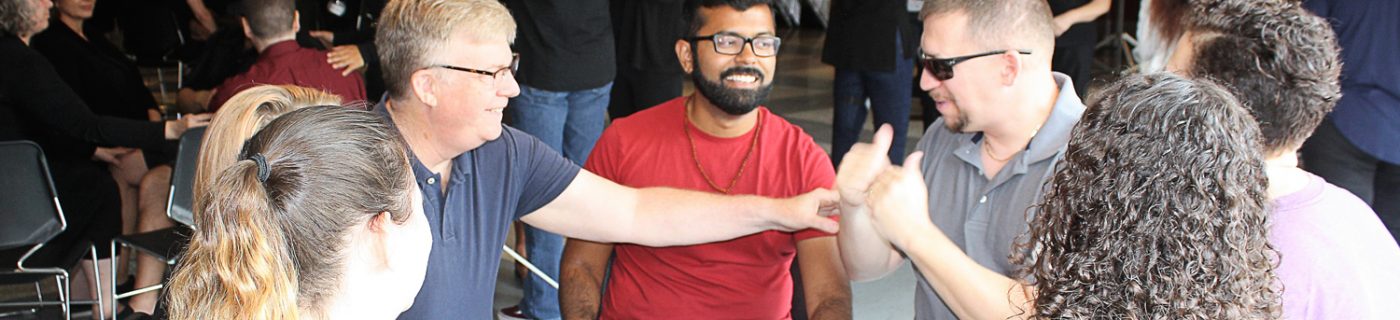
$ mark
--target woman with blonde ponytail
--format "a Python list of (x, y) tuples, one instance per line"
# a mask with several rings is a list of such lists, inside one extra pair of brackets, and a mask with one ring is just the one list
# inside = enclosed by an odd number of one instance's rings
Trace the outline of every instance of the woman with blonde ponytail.
[[(195, 181), (193, 188), (195, 197), (201, 197), (216, 175), (236, 162), (238, 154), (247, 139), (272, 120), (288, 112), (311, 106), (340, 104), (342, 99), (338, 96), (314, 89), (287, 85), (264, 85), (245, 90), (234, 96), (216, 113), (207, 130), (198, 157)], [(142, 255), (137, 262), (136, 287), (145, 287), (159, 283), (165, 271), (165, 262), (150, 256)], [(173, 227), (175, 222), (165, 217), (165, 210), (143, 211), (139, 229), (143, 232)], [(161, 293), (157, 291), (133, 296), (128, 303), (136, 312), (151, 314)]]
[(412, 182), (404, 141), (382, 118), (368, 112), (336, 106), (317, 106), (294, 111), (279, 117), (249, 139), (232, 166), (213, 176), (212, 181), (196, 198), (196, 227), (191, 242), (168, 286), (168, 308), (171, 319), (311, 319), (329, 318), (390, 319), (409, 307), (421, 285), (432, 240), (421, 207), (421, 197)]

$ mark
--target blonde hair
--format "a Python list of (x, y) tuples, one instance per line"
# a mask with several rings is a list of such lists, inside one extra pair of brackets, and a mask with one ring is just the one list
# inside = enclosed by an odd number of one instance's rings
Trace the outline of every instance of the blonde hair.
[(212, 183), (216, 175), (236, 162), (238, 154), (247, 139), (272, 120), (286, 113), (309, 106), (322, 105), (339, 105), (343, 100), (338, 96), (314, 89), (288, 85), (261, 85), (241, 92), (233, 96), (217, 112), (211, 121), (200, 149), (193, 190), (196, 204)]
[(383, 66), (382, 71), (387, 91), (391, 98), (399, 99), (406, 98), (411, 86), (410, 77), (414, 72), (427, 66), (429, 55), (439, 50), (447, 43), (454, 32), (465, 32), (467, 37), (474, 40), (513, 42), (516, 35), (516, 24), (508, 9), (496, 0), (390, 0), (383, 10), (377, 27), (375, 43)]
[(352, 229), (387, 211), (394, 223), (404, 223), (412, 213), (412, 187), (406, 144), (385, 119), (369, 112), (336, 106), (314, 106), (292, 111), (274, 120), (250, 138), (237, 160), (220, 173), (196, 203), (196, 225), (189, 244), (169, 282), (168, 301), (171, 319), (298, 319), (303, 315), (322, 315), (324, 304), (341, 289)]

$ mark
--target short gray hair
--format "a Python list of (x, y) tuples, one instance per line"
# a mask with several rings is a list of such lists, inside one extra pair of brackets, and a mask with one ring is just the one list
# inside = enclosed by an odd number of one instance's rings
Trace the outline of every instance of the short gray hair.
[(34, 11), (37, 10), (33, 4), (33, 0), (0, 0), (0, 35), (7, 35), (20, 36), (31, 35), (39, 30), (33, 30), (37, 22), (32, 20)]
[[(968, 37), (986, 45), (1033, 45), (1039, 48), (1053, 49), (1055, 40), (1053, 17), (1047, 2), (1043, 0), (926, 0), (919, 16), (921, 21), (936, 16), (952, 13), (962, 13), (968, 16)], [(1014, 43), (1027, 40), (1029, 43)]]
[(387, 91), (391, 98), (405, 98), (411, 89), (410, 77), (412, 73), (426, 66), (427, 55), (446, 44), (452, 33), (458, 30), (465, 30), (471, 38), (485, 40), (504, 40), (512, 43), (516, 34), (516, 24), (508, 9), (497, 0), (390, 0), (382, 12), (376, 32), (376, 47), (383, 67), (382, 71)]

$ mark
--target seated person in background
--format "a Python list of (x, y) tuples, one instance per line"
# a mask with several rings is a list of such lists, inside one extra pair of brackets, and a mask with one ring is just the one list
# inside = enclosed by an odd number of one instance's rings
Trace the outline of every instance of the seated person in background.
[[(1029, 235), (1018, 240), (1012, 259), (1020, 268), (1014, 279), (983, 267), (958, 248), (929, 220), (926, 185), (919, 166), (888, 167), (869, 188), (870, 218), (882, 237), (910, 258), (920, 272), (959, 317), (973, 319), (1033, 318), (1091, 318), (1134, 319), (1177, 318), (1222, 319), (1277, 318), (1280, 314), (1278, 290), (1272, 268), (1277, 255), (1267, 242), (1267, 185), (1263, 158), (1259, 152), (1260, 131), (1246, 110), (1224, 89), (1208, 81), (1183, 79), (1169, 74), (1132, 75), (1106, 88), (1077, 123), (1063, 161), (1059, 163), (1030, 222)], [(904, 163), (920, 163), (917, 152)]]
[[(341, 105), (340, 97), (316, 90), (301, 87), (264, 85), (248, 89), (232, 97), (214, 117), (207, 130), (199, 151), (195, 181), (192, 187), (194, 198), (199, 199), (205, 196), (215, 177), (238, 160), (238, 155), (245, 141), (270, 121), (288, 112), (310, 106), (323, 105)], [(139, 260), (137, 266), (136, 287), (141, 288), (159, 283), (167, 265), (162, 261), (152, 258)], [(155, 314), (159, 290), (133, 296), (128, 303), (136, 313)], [(152, 217), (143, 212), (141, 228), (142, 232), (156, 230), (174, 226), (174, 222), (165, 216), (165, 211), (161, 210), (159, 216)], [(161, 196), (168, 197), (168, 192), (162, 192)]]
[(303, 48), (296, 43), (295, 36), (300, 27), (292, 0), (244, 0), (246, 15), (242, 20), (245, 34), (258, 50), (259, 58), (249, 70), (226, 80), (217, 88), (208, 105), (209, 111), (217, 111), (227, 99), (242, 90), (261, 84), (288, 84), (318, 89), (341, 96), (346, 102), (366, 101), (363, 77), (357, 73), (343, 74), (327, 62), (327, 52)]
[[(159, 107), (134, 63), (103, 35), (88, 32), (87, 21), (93, 17), (97, 0), (58, 0), (54, 2), (53, 17), (48, 28), (33, 37), (31, 46), (47, 58), (64, 81), (95, 114), (143, 121), (159, 120)], [(154, 149), (113, 149), (115, 162), (107, 165), (115, 180), (121, 200), (121, 234), (133, 234), (137, 229), (139, 202), (153, 202), (161, 205), (146, 204), (147, 208), (163, 207), (166, 199), (156, 192), (138, 192), (143, 182), (158, 190), (168, 189), (168, 183), (160, 183), (155, 179), (143, 181), (148, 172), (156, 172), (155, 167), (169, 164), (168, 150), (173, 150), (173, 143)], [(118, 262), (117, 283), (127, 281), (126, 262)], [(159, 174), (168, 180), (168, 174)], [(163, 218), (164, 212), (159, 210), (159, 215)], [(149, 195), (143, 199), (137, 195)], [(75, 145), (82, 142), (72, 141)]]
[(1197, 2), (1188, 22), (1188, 35), (1182, 38), (1167, 68), (1186, 75), (1215, 80), (1237, 96), (1255, 118), (1263, 134), (1263, 147), (1272, 210), (1269, 241), (1281, 256), (1277, 274), (1283, 285), (1283, 311), (1287, 319), (1372, 319), (1393, 317), (1392, 305), (1400, 293), (1400, 248), (1372, 209), (1358, 197), (1298, 167), (1298, 149), (1336, 104), (1340, 95), (1339, 75), (1342, 68), (1334, 34), (1326, 21), (1289, 2), (1226, 0)]
[[(724, 194), (788, 197), (832, 186), (835, 174), (826, 153), (801, 129), (759, 105), (771, 91), (780, 40), (776, 35), (772, 9), (767, 1), (730, 1), (708, 0), (685, 9), (691, 22), (689, 38), (676, 40), (675, 51), (683, 69), (692, 75), (698, 93), (675, 99), (618, 120), (604, 132), (584, 168), (619, 184), (634, 187), (664, 186)], [(561, 271), (560, 309), (566, 319), (624, 319), (669, 318), (679, 314), (688, 317), (722, 319), (748, 318), (783, 319), (791, 316), (794, 287), (790, 266), (795, 261), (801, 266), (801, 282), (805, 289), (806, 313), (817, 319), (851, 318), (850, 291), (833, 234), (814, 230), (787, 232), (770, 230), (726, 241), (698, 245), (665, 247), (602, 243), (570, 238), (566, 243)], [(603, 283), (610, 256), (616, 253), (609, 280)]]
[(284, 319), (288, 318), (391, 319), (409, 307), (422, 283), (432, 239), (409, 168), (405, 143), (386, 121), (371, 113), (334, 106), (317, 106), (291, 112), (273, 121), (249, 140), (238, 161), (219, 175), (205, 197), (197, 201), (196, 226), (191, 242), (168, 286), (170, 319)]
[[(141, 121), (96, 115), (63, 80), (48, 60), (28, 46), (31, 37), (49, 26), (50, 3), (46, 0), (0, 1), (0, 140), (31, 140), (43, 147), (67, 225), (65, 231), (49, 242), (38, 254), (64, 254), (87, 243), (106, 244), (121, 230), (121, 200), (114, 180), (106, 165), (95, 161), (116, 162), (114, 153), (95, 146), (113, 146), (147, 148), (159, 148), (169, 139), (177, 139), (188, 127), (205, 125), (208, 115), (196, 115), (175, 121), (161, 122)], [(85, 293), (97, 293), (96, 286), (85, 282), (93, 276), (91, 261), (81, 263), (83, 276), (74, 276), (74, 291), (80, 298)], [(106, 250), (97, 250), (101, 268), (110, 268)], [(107, 282), (99, 286), (108, 287), (111, 277), (102, 277)], [(106, 303), (111, 303), (109, 296), (99, 297)]]

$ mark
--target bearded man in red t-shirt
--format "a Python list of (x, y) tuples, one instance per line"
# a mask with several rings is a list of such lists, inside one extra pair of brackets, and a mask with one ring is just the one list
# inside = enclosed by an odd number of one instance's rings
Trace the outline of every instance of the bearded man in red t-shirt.
[[(801, 129), (758, 105), (770, 93), (780, 39), (776, 36), (772, 8), (764, 1), (704, 1), (686, 11), (691, 25), (688, 38), (677, 40), (675, 49), (683, 69), (692, 76), (697, 92), (617, 120), (603, 133), (584, 167), (593, 173), (631, 187), (663, 186), (733, 195), (788, 197), (833, 186), (835, 172), (826, 153)], [(724, 319), (791, 319), (793, 312), (805, 312), (815, 319), (851, 318), (850, 290), (833, 234), (806, 230), (797, 232), (767, 231), (716, 243), (660, 248), (626, 244), (604, 244), (571, 239), (567, 242), (561, 267), (560, 304), (565, 319), (644, 319), (667, 318)], [(795, 260), (799, 267), (805, 310), (793, 310), (794, 276), (789, 270)]]

